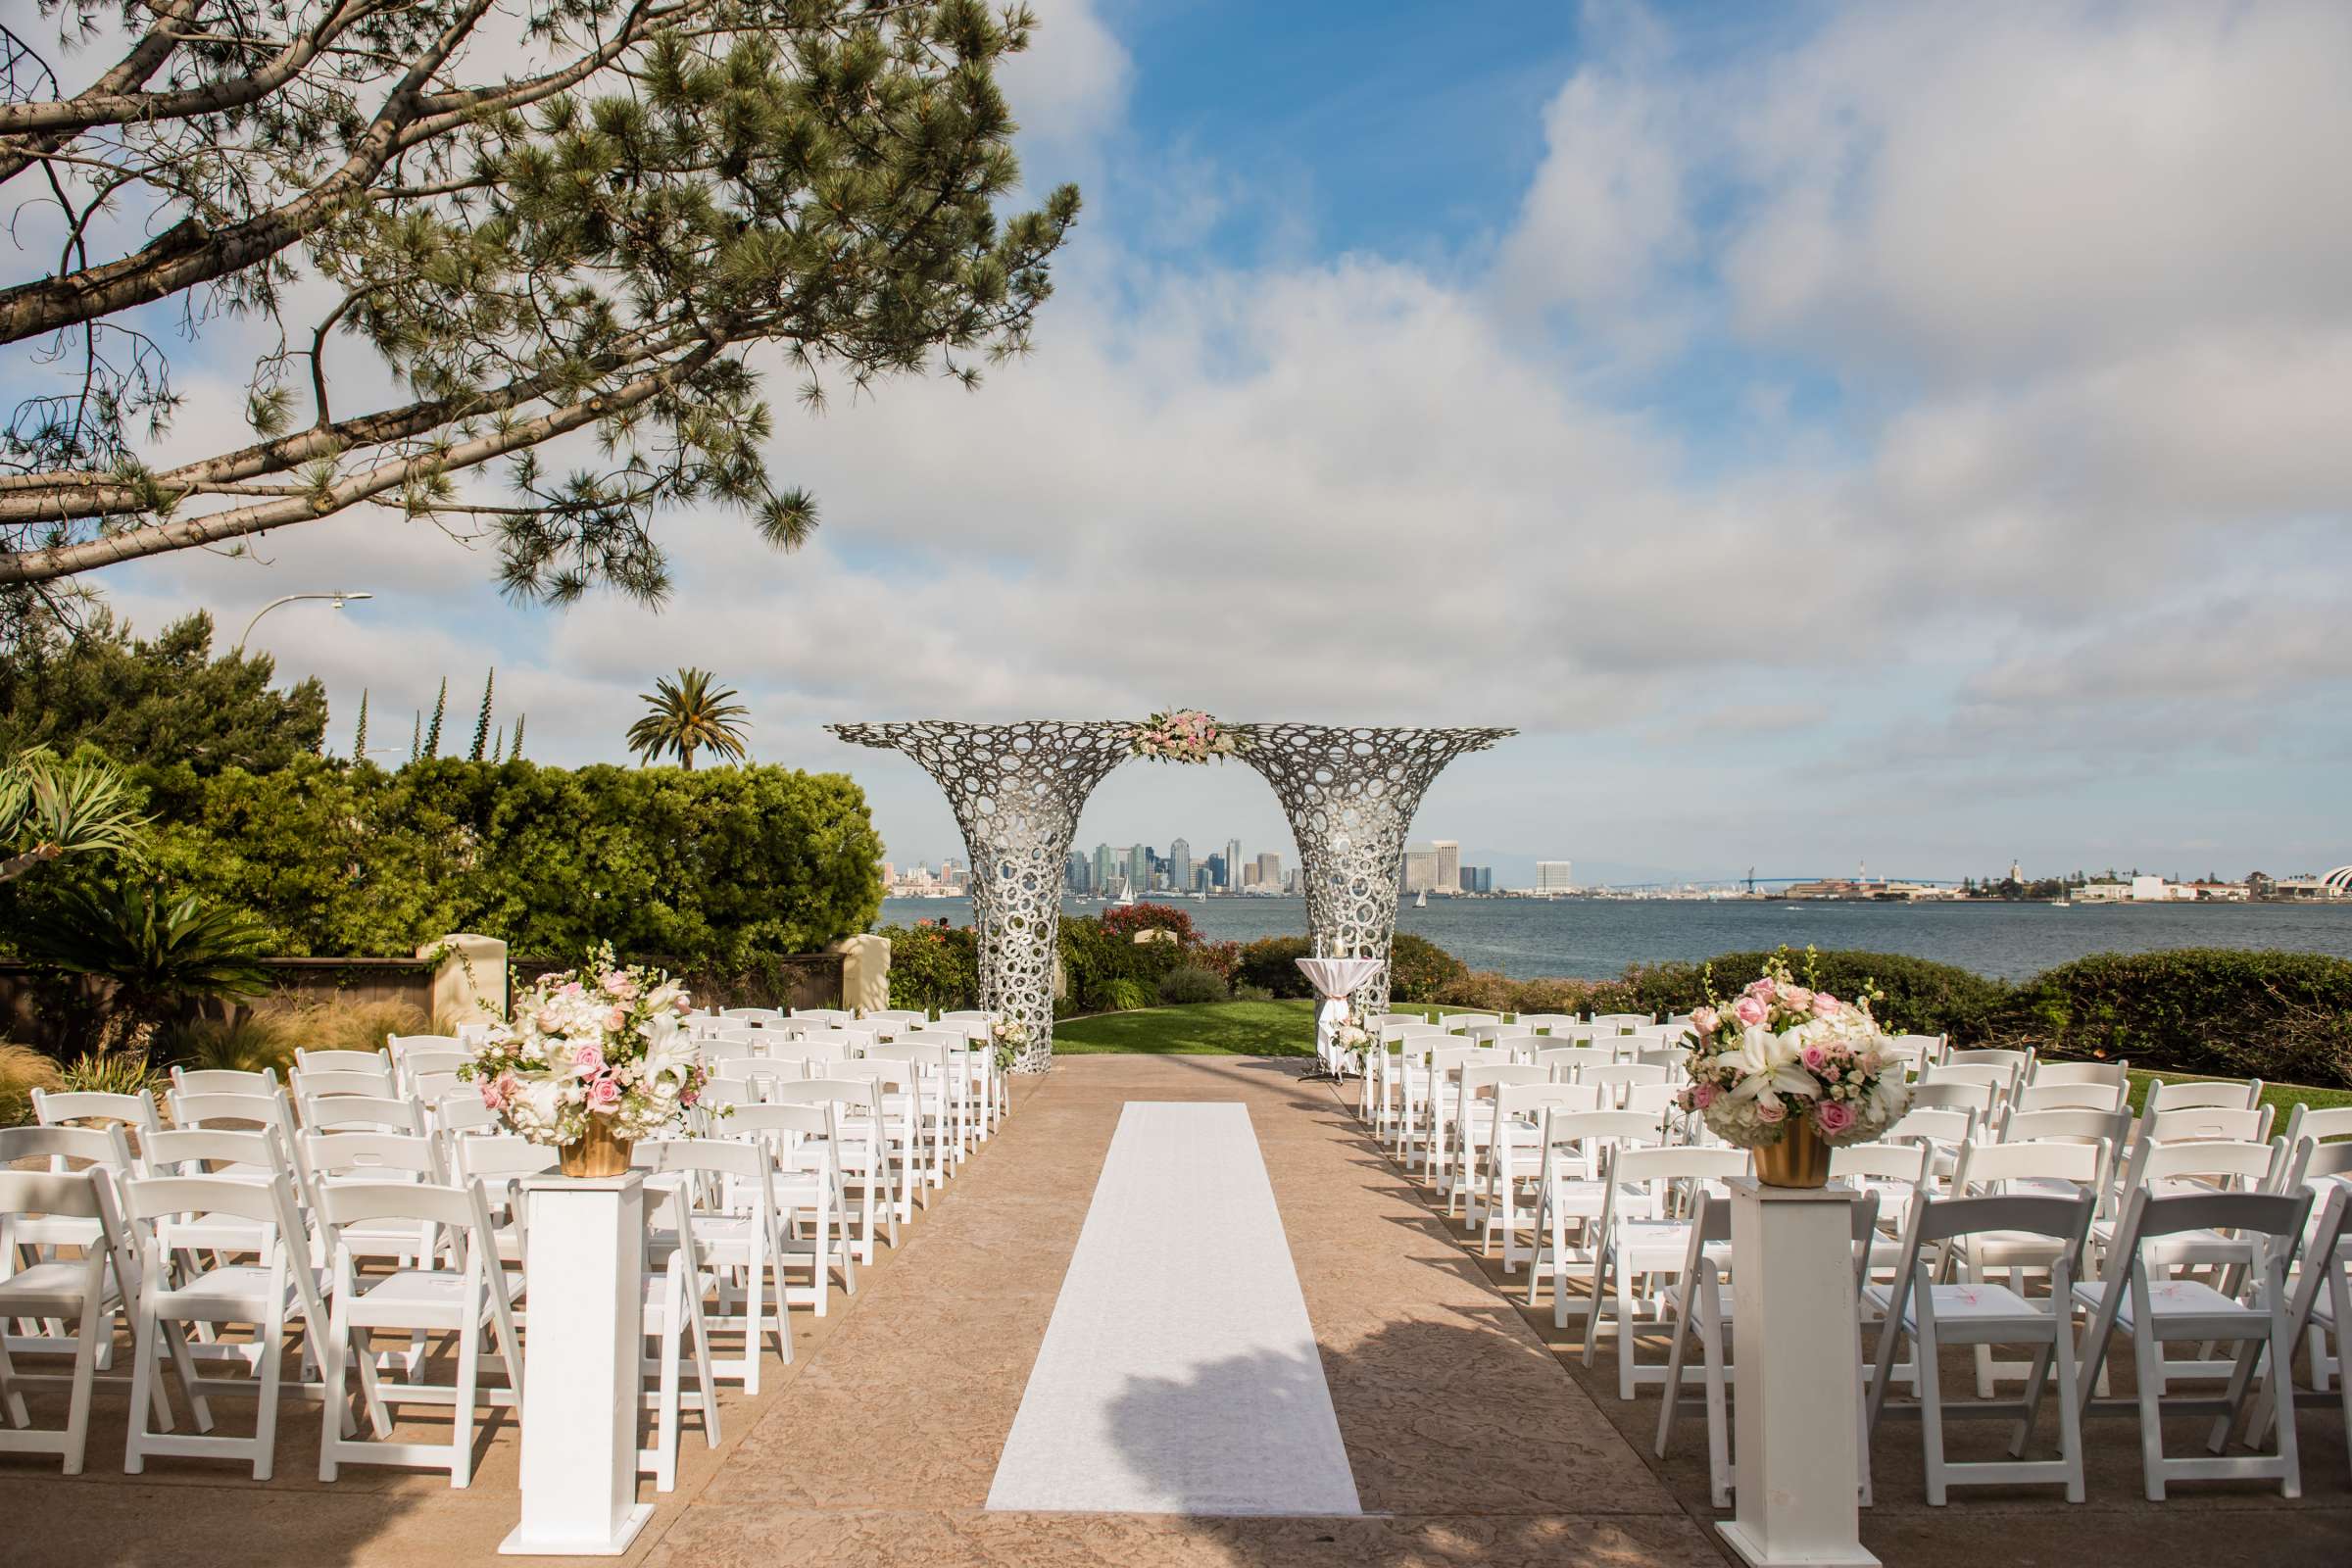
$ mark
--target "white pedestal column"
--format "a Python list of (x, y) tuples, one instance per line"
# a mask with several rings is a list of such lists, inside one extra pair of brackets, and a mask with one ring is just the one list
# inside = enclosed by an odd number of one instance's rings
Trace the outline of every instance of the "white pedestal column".
[(533, 1178), (522, 1185), (528, 1222), (524, 1399), (521, 1414), (520, 1521), (499, 1547), (501, 1554), (618, 1555), (626, 1551), (654, 1508), (637, 1502), (637, 1434), (641, 1403), (643, 1177), (633, 1173), (607, 1179)]
[(1784, 1189), (1740, 1177), (1730, 1182), (1733, 1202), (1736, 1518), (1718, 1527), (1739, 1556), (1754, 1565), (1834, 1565), (1874, 1568), (1879, 1561), (1858, 1540), (1859, 1433), (1858, 1428), (1859, 1351), (1852, 1269), (1851, 1190), (1836, 1184), (1824, 1189)]

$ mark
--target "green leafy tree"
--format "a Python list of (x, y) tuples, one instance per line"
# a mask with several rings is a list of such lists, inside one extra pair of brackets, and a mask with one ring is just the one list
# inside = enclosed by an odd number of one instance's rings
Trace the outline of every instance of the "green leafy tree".
[(35, 627), (0, 658), (0, 750), (50, 746), (62, 756), (90, 744), (122, 765), (186, 763), (208, 773), (230, 765), (266, 771), (320, 750), (328, 717), (324, 687), (314, 677), (277, 689), (270, 656), (232, 650), (215, 657), (213, 619), (201, 611), (172, 623), (151, 639), (136, 638), (124, 622), (102, 611), (74, 638), (52, 627)]
[(477, 762), (483, 760), (488, 740), (492, 713), (495, 671), (493, 667), (486, 676), (485, 687), (477, 717), (477, 722), (469, 753), (469, 760)]
[(731, 689), (713, 689), (711, 672), (697, 668), (681, 668), (675, 681), (660, 677), (655, 693), (643, 696), (651, 710), (630, 727), (625, 741), (643, 761), (650, 762), (664, 755), (675, 755), (685, 769), (694, 769), (696, 753), (707, 749), (730, 760), (740, 760), (747, 755), (743, 735), (748, 709), (732, 701), (738, 693)]
[[(998, 65), (1030, 41), (1031, 15), (971, 0), (416, 0), (398, 4), (160, 0), (126, 8), (127, 51), (80, 92), (12, 33), (10, 101), (0, 104), (0, 183), (33, 269), (0, 291), (0, 345), (22, 345), (9, 384), (43, 378), (7, 424), (0, 486), (0, 582), (47, 592), (78, 572), (185, 548), (234, 549), (257, 534), (369, 506), (492, 537), (511, 593), (563, 602), (601, 582), (655, 600), (668, 583), (651, 522), (662, 508), (715, 502), (744, 511), (768, 544), (797, 546), (815, 524), (813, 501), (772, 479), (761, 452), (775, 432), (755, 361), (788, 365), (808, 405), (904, 373), (937, 371), (973, 382), (978, 362), (1025, 348), (1079, 198), (1064, 186), (1030, 213), (1000, 214), (1019, 179)], [(159, 467), (148, 463), (181, 400), (155, 321), (202, 321), (225, 308), (259, 346), (245, 402), (252, 441)], [(69, 38), (106, 35), (103, 0), (42, 0)], [(536, 449), (577, 432), (578, 467), (551, 469)], [(493, 501), (475, 471), (503, 465), (513, 494)], [(399, 391), (362, 400), (388, 368)]]
[(131, 793), (121, 773), (103, 759), (85, 758), (63, 762), (43, 750), (9, 757), (0, 766), (0, 882), (6, 882), (65, 856), (105, 853), (135, 856), (143, 850), (147, 820), (133, 806)]
[(60, 897), (47, 919), (18, 935), (19, 950), (35, 964), (69, 973), (98, 976), (115, 982), (100, 1051), (121, 1044), (140, 1052), (173, 1004), (184, 1000), (233, 1000), (259, 995), (267, 989), (267, 976), (257, 960), (266, 951), (266, 928), (245, 915), (220, 906), (205, 906), (193, 893), (171, 901), (157, 886), (143, 883), (113, 888), (70, 889)]

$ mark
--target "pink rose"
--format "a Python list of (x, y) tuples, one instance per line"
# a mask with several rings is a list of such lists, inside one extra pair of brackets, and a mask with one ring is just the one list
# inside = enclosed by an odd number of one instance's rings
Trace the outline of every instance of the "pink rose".
[(1740, 997), (1733, 1007), (1734, 1017), (1744, 1026), (1755, 1026), (1763, 1024), (1769, 1016), (1769, 1008), (1762, 998), (1752, 993)]
[(623, 1007), (615, 1006), (609, 1011), (606, 1018), (606, 1026), (608, 1030), (617, 1031), (625, 1027), (628, 1015)]
[(1815, 993), (1806, 988), (1789, 983), (1779, 983), (1776, 988), (1776, 994), (1781, 1004), (1793, 1009), (1802, 1010), (1810, 1006)]
[(1833, 996), (1825, 992), (1815, 992), (1811, 1000), (1811, 1009), (1815, 1016), (1825, 1018), (1834, 1016), (1843, 1010), (1844, 1004)]
[(1821, 1045), (1807, 1046), (1800, 1054), (1805, 1068), (1818, 1073), (1826, 1067), (1830, 1059), (1830, 1054)]
[(583, 1077), (591, 1077), (605, 1070), (606, 1062), (600, 1049), (592, 1043), (581, 1045), (575, 1049), (572, 1059), (573, 1070)]
[(1777, 1100), (1763, 1099), (1758, 1102), (1756, 1114), (1759, 1121), (1768, 1125), (1780, 1123), (1785, 1117), (1786, 1113), (1785, 1107)]
[(1823, 1100), (1815, 1105), (1814, 1118), (1819, 1131), (1825, 1135), (1834, 1137), (1849, 1131), (1855, 1123), (1857, 1113), (1849, 1102), (1837, 1100)]
[(588, 1103), (595, 1108), (610, 1107), (621, 1099), (622, 1091), (618, 1083), (609, 1076), (595, 1079), (588, 1087)]
[(1750, 983), (1745, 989), (1743, 995), (1768, 999), (1776, 990), (1777, 982), (1770, 977), (1764, 977)]
[(498, 1084), (494, 1082), (484, 1082), (478, 1087), (485, 1108), (496, 1110), (502, 1108), (502, 1101)]
[(1721, 1018), (1717, 1010), (1711, 1006), (1701, 1006), (1693, 1011), (1690, 1019), (1690, 1027), (1702, 1036), (1711, 1034), (1720, 1026)]
[(1704, 1082), (1693, 1085), (1690, 1092), (1695, 1108), (1703, 1112), (1713, 1103), (1719, 1093), (1716, 1085)]

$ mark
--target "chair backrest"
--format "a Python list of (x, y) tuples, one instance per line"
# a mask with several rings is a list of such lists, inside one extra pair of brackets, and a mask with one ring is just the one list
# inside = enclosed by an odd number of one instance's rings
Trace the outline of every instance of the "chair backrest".
[(445, 1168), (436, 1141), (422, 1135), (367, 1132), (306, 1133), (303, 1144), (315, 1179), (344, 1178), (357, 1174), (372, 1177), (394, 1171), (431, 1181), (441, 1180)]
[(175, 1066), (169, 1071), (173, 1088), (184, 1093), (205, 1095), (218, 1094), (264, 1096), (277, 1091), (281, 1085), (274, 1069), (193, 1069)]
[(1642, 1047), (1635, 1052), (1634, 1060), (1641, 1064), (1662, 1068), (1671, 1076), (1681, 1073), (1687, 1069), (1690, 1054), (1688, 1047), (1670, 1046)]
[(730, 1031), (703, 1039), (698, 1045), (705, 1061), (713, 1065), (725, 1062), (750, 1060), (765, 1056), (769, 1049), (768, 1042), (756, 1038), (757, 1031)]
[(1938, 1070), (1932, 1065), (1923, 1070), (1922, 1079), (1913, 1086), (1912, 1104), (1917, 1109), (1955, 1109), (1968, 1111), (1980, 1121), (1990, 1118), (2000, 1093), (1995, 1085), (1979, 1081), (1938, 1081), (1925, 1076)]
[(1965, 1195), (1976, 1189), (2003, 1191), (2009, 1182), (2057, 1180), (2076, 1183), (2085, 1189), (2095, 1191), (2105, 1172), (2105, 1150), (2094, 1144), (2042, 1142), (1979, 1144), (1972, 1141), (1960, 1147), (1952, 1178), (1952, 1194)]
[[(854, 1021), (854, 1013), (841, 1009), (813, 1008), (793, 1008), (788, 1015), (794, 1020), (811, 1020), (823, 1023), (844, 1023)], [(942, 1014), (943, 1018), (952, 1017), (986, 1017), (984, 1013), (972, 1012)]]
[(1610, 1013), (1606, 1014), (1595, 1014), (1591, 1021), (1597, 1028), (1610, 1031), (1621, 1031), (1648, 1025), (1655, 1021), (1650, 1014)]
[(1945, 1052), (1940, 1064), (1946, 1066), (1969, 1065), (2005, 1067), (2014, 1075), (2024, 1075), (2031, 1071), (2036, 1058), (2034, 1053), (2028, 1051), (1992, 1048), (1951, 1049)]
[(496, 1256), (485, 1195), (478, 1180), (463, 1183), (349, 1181), (322, 1187), (318, 1193), (318, 1212), (331, 1243), (350, 1255), (393, 1255), (414, 1252), (417, 1238), (395, 1231), (360, 1231), (353, 1227), (387, 1220), (441, 1226), (468, 1237), (477, 1260)]
[(145, 1138), (161, 1126), (153, 1094), (144, 1090), (131, 1095), (90, 1091), (63, 1092), (34, 1088), (29, 1095), (36, 1122), (47, 1127), (92, 1120), (116, 1121), (137, 1130), (143, 1146)]
[(1572, 1015), (1563, 1013), (1521, 1013), (1515, 1014), (1519, 1027), (1533, 1032), (1555, 1031), (1578, 1027), (1581, 1022)]
[(141, 1223), (184, 1214), (220, 1215), (273, 1227), (281, 1246), (306, 1233), (294, 1205), (293, 1189), (285, 1172), (279, 1169), (265, 1181), (254, 1182), (231, 1176), (191, 1175), (131, 1178), (121, 1185), (124, 1218)]
[(748, 1006), (722, 1008), (719, 1015), (725, 1018), (768, 1022), (782, 1021), (786, 1015), (782, 1010), (768, 1007)]
[[(2284, 1135), (2291, 1147), (2306, 1139), (2322, 1143), (2331, 1139), (2352, 1137), (2352, 1104), (2315, 1109), (2300, 1101), (2290, 1107)], [(40, 1094), (36, 1091), (36, 1105)]]
[(2129, 1087), (2129, 1062), (2122, 1060), (2083, 1061), (2047, 1061), (2034, 1057), (2029, 1070), (2028, 1082), (2033, 1085), (2091, 1085)]
[(2261, 1104), (2262, 1080), (2256, 1079), (2243, 1082), (2224, 1081), (2185, 1081), (2157, 1079), (2150, 1083), (2143, 1106), (2143, 1115), (2153, 1115), (2178, 1109), (2198, 1108), (2220, 1108), (2251, 1110)]
[(446, 1050), (435, 1048), (410, 1050), (399, 1058), (398, 1075), (413, 1085), (425, 1076), (454, 1073), (471, 1060), (471, 1053), (462, 1049)]
[(2071, 1110), (2124, 1111), (2128, 1096), (2128, 1084), (2046, 1082), (2035, 1080), (2014, 1090), (2010, 1102), (2013, 1112), (2030, 1112)]
[(465, 1043), (457, 1036), (428, 1034), (407, 1036), (391, 1034), (386, 1037), (388, 1051), (396, 1065), (402, 1063), (410, 1053), (418, 1050), (463, 1052)]
[(1498, 1013), (1462, 1011), (1442, 1014), (1439, 1021), (1451, 1033), (1462, 1033), (1473, 1026), (1499, 1025), (1502, 1021)]
[(0, 1128), (0, 1169), (23, 1159), (47, 1158), (53, 1173), (67, 1173), (69, 1159), (103, 1166), (119, 1172), (134, 1172), (138, 1169), (123, 1125), (113, 1123), (96, 1127), (46, 1125)]
[(1668, 1083), (1669, 1071), (1664, 1065), (1634, 1062), (1618, 1062), (1585, 1067), (1580, 1074), (1580, 1081), (1603, 1087), (1616, 1087)]
[(764, 1152), (748, 1141), (701, 1138), (673, 1138), (640, 1141), (632, 1147), (632, 1165), (649, 1171), (706, 1173), (760, 1182), (771, 1169)]
[(1546, 1069), (1531, 1064), (1523, 1064), (1504, 1059), (1482, 1059), (1466, 1060), (1462, 1067), (1460, 1081), (1461, 1093), (1470, 1099), (1494, 1098), (1495, 1090), (1504, 1085), (1519, 1086), (1547, 1083), (1550, 1075)]
[(827, 1137), (836, 1131), (838, 1124), (831, 1102), (775, 1102), (740, 1106), (726, 1119), (725, 1128), (730, 1137), (769, 1139), (774, 1135), (789, 1134), (801, 1138)]
[(1882, 1135), (1882, 1141), (1894, 1142), (1921, 1140), (1956, 1148), (1974, 1135), (1978, 1120), (1976, 1112), (1970, 1109), (1933, 1106), (1915, 1106)]
[(2188, 1141), (2226, 1141), (2259, 1143), (2269, 1138), (2274, 1111), (2270, 1105), (2253, 1108), (2195, 1106), (2168, 1109), (2142, 1114), (2138, 1129), (2138, 1142), (2159, 1144)]
[(1883, 1180), (1907, 1183), (1915, 1190), (1927, 1180), (1931, 1151), (1926, 1143), (1891, 1144), (1874, 1142), (1834, 1147), (1830, 1152), (1830, 1174), (1832, 1179)]
[(2143, 1188), (2133, 1194), (2117, 1236), (2116, 1252), (2119, 1257), (2135, 1252), (2135, 1242), (2189, 1231), (2227, 1231), (2241, 1237), (2264, 1236), (2282, 1242), (2278, 1261), (2300, 1237), (2311, 1200), (2310, 1193), (2200, 1192), (2162, 1194)]
[(416, 1100), (383, 1095), (340, 1095), (324, 1098), (307, 1097), (303, 1103), (304, 1126), (312, 1132), (372, 1131), (420, 1135), (427, 1131), (421, 1103)]
[(1583, 1144), (1603, 1145), (1619, 1143), (1658, 1144), (1664, 1137), (1655, 1119), (1623, 1110), (1595, 1109), (1588, 1111), (1551, 1111), (1545, 1117), (1544, 1138), (1548, 1144)]
[(119, 1243), (110, 1180), (94, 1170), (59, 1172), (15, 1171), (0, 1169), (0, 1215), (46, 1216), (100, 1220), (107, 1229), (112, 1250)]
[(2070, 1254), (2079, 1250), (2095, 1206), (2094, 1197), (2087, 1193), (2072, 1198), (2042, 1193), (1945, 1198), (1923, 1192), (1913, 1205), (1909, 1249), (1914, 1257), (1921, 1247), (1947, 1242), (1958, 1237), (1993, 1232), (2021, 1232), (2068, 1242)]
[(1599, 1092), (1591, 1086), (1538, 1079), (1498, 1084), (1495, 1094), (1497, 1115), (1505, 1118), (1542, 1112), (1559, 1114), (1598, 1111)]
[(1667, 1146), (1639, 1147), (1621, 1142), (1609, 1151), (1607, 1161), (1608, 1180), (1615, 1185), (1650, 1188), (1654, 1195), (1666, 1185), (1675, 1182), (1724, 1180), (1745, 1174), (1751, 1162), (1749, 1151), (1724, 1147)]
[(2234, 1188), (2251, 1191), (2275, 1190), (2283, 1180), (2289, 1156), (2282, 1139), (2267, 1144), (2241, 1141), (2194, 1140), (2172, 1143), (2140, 1143), (2133, 1151), (2125, 1180), (2128, 1188), (2182, 1181), (2193, 1178), (2218, 1180)]
[(495, 1180), (546, 1173), (560, 1167), (560, 1152), (555, 1146), (535, 1144), (515, 1135), (496, 1135), (456, 1140), (449, 1151), (455, 1175), (461, 1180)]
[(380, 1075), (389, 1079), (393, 1069), (390, 1056), (383, 1052), (339, 1050), (313, 1051), (306, 1048), (297, 1048), (295, 1054), (295, 1067), (302, 1072), (361, 1072)]
[(389, 1072), (308, 1069), (297, 1065), (290, 1074), (291, 1092), (298, 1103), (314, 1098), (358, 1095), (384, 1097), (394, 1094), (394, 1080)]
[(167, 1106), (172, 1125), (183, 1128), (230, 1123), (274, 1129), (291, 1141), (294, 1129), (292, 1109), (282, 1091), (272, 1089), (268, 1095), (183, 1092), (175, 1089), (167, 1093)]
[(2119, 1149), (2129, 1140), (2131, 1117), (2119, 1110), (2080, 1108), (2037, 1109), (2020, 1108), (2012, 1111), (1999, 1127), (2000, 1137), (2003, 1142), (2052, 1141), (2082, 1143), (2100, 1142)]
[(839, 1102), (857, 1114), (873, 1116), (879, 1103), (879, 1092), (871, 1081), (839, 1077), (828, 1077), (775, 1085), (771, 1103), (816, 1103)]
[(1615, 1049), (1606, 1045), (1584, 1046), (1547, 1046), (1539, 1050), (1536, 1056), (1537, 1063), (1553, 1071), (1564, 1080), (1587, 1068), (1612, 1064), (1617, 1060)]

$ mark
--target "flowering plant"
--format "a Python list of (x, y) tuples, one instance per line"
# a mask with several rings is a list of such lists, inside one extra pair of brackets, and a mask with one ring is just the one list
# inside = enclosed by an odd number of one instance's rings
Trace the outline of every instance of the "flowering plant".
[(614, 1137), (634, 1141), (671, 1127), (695, 1102), (710, 1079), (698, 1049), (679, 1019), (691, 1007), (687, 992), (666, 973), (640, 966), (618, 966), (609, 945), (600, 947), (580, 969), (543, 976), (516, 1000), (506, 1022), (491, 1025), (458, 1075), (478, 1087), (485, 1105), (498, 1112), (506, 1128), (538, 1145), (562, 1145), (582, 1142), (593, 1116), (610, 1118)]
[(1709, 1128), (1735, 1147), (1757, 1148), (1775, 1146), (1797, 1117), (1807, 1120), (1824, 1142), (1834, 1147), (1872, 1140), (1902, 1117), (1912, 1097), (1900, 1059), (1884, 1052), (1885, 1041), (1864, 1001), (1848, 1002), (1793, 982), (1785, 964), (1777, 962), (1731, 1001), (1699, 1007), (1690, 1017), (1690, 1084), (1676, 1100), (1679, 1110), (1701, 1115)]
[(1156, 712), (1127, 733), (1132, 755), (1147, 759), (1192, 764), (1204, 763), (1213, 756), (1231, 755), (1237, 748), (1237, 732), (1201, 710), (1185, 710)]
[(1009, 1071), (1021, 1053), (1030, 1042), (1030, 1031), (1026, 1025), (1014, 1019), (1004, 1019), (995, 1023), (991, 1030), (996, 1065), (999, 1071)]
[(1366, 1068), (1366, 1054), (1373, 1044), (1374, 1036), (1355, 1013), (1351, 1012), (1342, 1018), (1335, 1027), (1333, 1035), (1334, 1044), (1345, 1056), (1351, 1070), (1360, 1075)]

